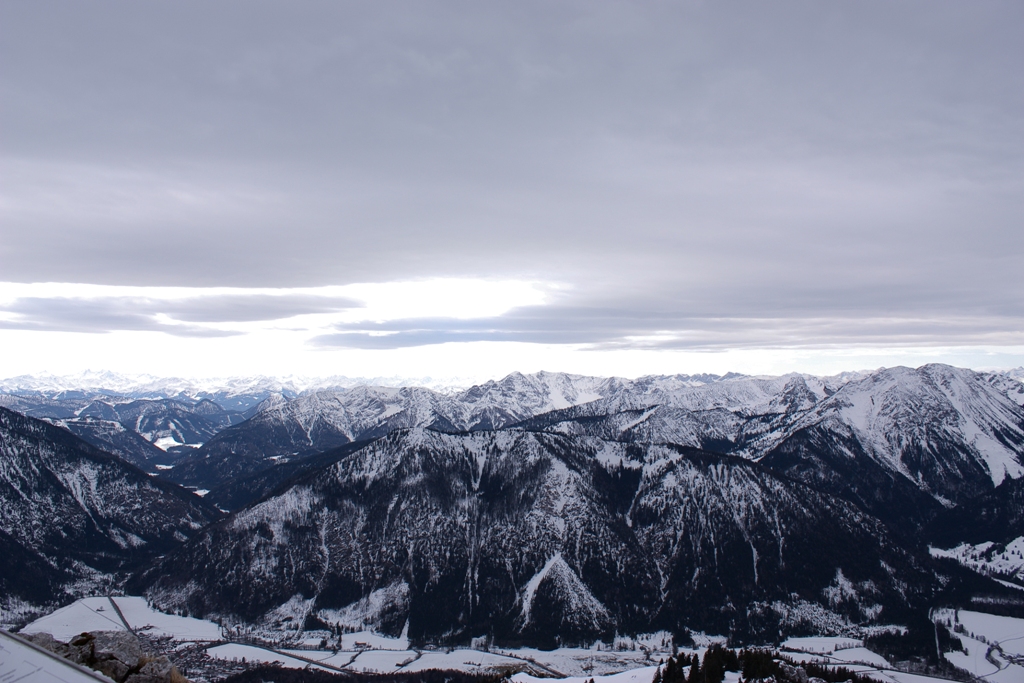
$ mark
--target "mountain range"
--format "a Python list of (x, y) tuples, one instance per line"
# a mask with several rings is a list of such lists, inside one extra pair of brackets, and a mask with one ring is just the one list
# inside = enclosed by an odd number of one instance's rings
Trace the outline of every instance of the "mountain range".
[[(177, 534), (144, 537), (146, 552), (104, 546), (108, 565), (80, 563), (25, 600), (59, 599), (76, 591), (73, 573), (101, 572), (111, 584), (140, 591), (165, 608), (278, 630), (305, 626), (368, 627), (425, 642), (460, 642), (486, 634), (502, 642), (544, 645), (607, 638), (617, 632), (706, 631), (763, 641), (794, 633), (853, 633), (905, 623), (940, 601), (967, 600), (980, 592), (1013, 606), (1015, 573), (1007, 569), (993, 582), (928, 548), (987, 542), (1010, 544), (1023, 535), (1020, 488), (1024, 469), (1024, 384), (1015, 375), (931, 365), (825, 377), (662, 376), (634, 379), (585, 377), (558, 373), (518, 374), (454, 392), (414, 387), (361, 386), (272, 391), (246, 404), (237, 394), (129, 396), (98, 387), (31, 387), (25, 382), (0, 398), (0, 404), (46, 421), (24, 417), (39, 436), (94, 455), (105, 447), (108, 466), (139, 475), (123, 488), (155, 486), (169, 499), (195, 505), (175, 512)], [(106, 539), (129, 538), (112, 512), (96, 527)], [(60, 565), (38, 539), (21, 535), (17, 547)], [(4, 431), (5, 456), (31, 448)], [(43, 471), (23, 454), (11, 471)], [(20, 522), (12, 517), (1, 530), (10, 535)], [(45, 513), (31, 523), (46, 528)], [(3, 500), (19, 494), (9, 485)]]

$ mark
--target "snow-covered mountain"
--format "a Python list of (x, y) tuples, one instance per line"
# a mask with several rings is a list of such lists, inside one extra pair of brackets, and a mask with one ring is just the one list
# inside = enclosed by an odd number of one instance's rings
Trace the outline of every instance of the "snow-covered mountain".
[[(176, 465), (161, 475), (197, 488), (219, 490), (267, 470), (291, 477), (295, 470), (275, 467), (347, 444), (377, 438), (393, 430), (422, 427), (448, 432), (499, 429), (512, 425), (618, 441), (679, 444), (763, 461), (774, 469), (843, 496), (886, 519), (922, 523), (940, 506), (947, 506), (989, 490), (1004, 478), (1024, 474), (1024, 385), (1010, 373), (982, 373), (931, 364), (918, 369), (896, 368), (823, 377), (796, 374), (774, 377), (696, 375), (652, 376), (635, 379), (589, 377), (562, 373), (514, 374), (457, 392), (438, 392), (427, 388), (366, 386), (298, 391), (301, 387), (263, 378), (232, 381), (231, 386), (203, 389), (219, 396), (276, 389), (243, 416), (206, 399), (137, 399), (72, 395), (49, 379), (20, 382), (21, 394), (0, 395), (0, 404), (32, 415), (48, 417), (97, 445), (140, 465)], [(106, 384), (125, 391), (127, 379), (104, 375), (79, 380), (80, 386)], [(162, 380), (164, 391), (185, 391), (178, 380)], [(242, 504), (249, 499), (236, 490), (223, 498)], [(159, 382), (148, 377), (149, 385), (135, 381), (136, 391), (155, 387)], [(264, 491), (274, 487), (269, 480), (245, 490)], [(39, 394), (40, 386), (56, 393)]]
[(668, 446), (627, 444), (516, 429), (452, 434), (419, 428), (396, 431), (214, 526), (148, 571), (135, 585), (165, 608), (266, 624), (313, 621), (407, 633), (415, 640), (461, 641), (487, 632), (505, 642), (578, 642), (619, 632), (694, 629), (737, 633), (754, 627), (760, 635), (830, 623), (839, 630), (883, 622), (938, 586), (937, 578), (918, 565), (915, 557), (891, 541), (883, 525), (846, 502), (827, 496), (743, 459)]
[[(1006, 373), (985, 373), (930, 364), (821, 378), (797, 374), (775, 377), (684, 375), (621, 379), (553, 373), (518, 374), (455, 392), (418, 387), (357, 386), (304, 389), (264, 384), (265, 396), (242, 415), (217, 399), (190, 395), (145, 398), (26, 388), (0, 397), (0, 404), (48, 418), (111, 452), (144, 464), (162, 463), (161, 476), (210, 491), (208, 499), (236, 514), (209, 527), (137, 578), (136, 585), (170, 608), (270, 624), (330, 623), (373, 627), (436, 642), (490, 634), (509, 642), (544, 644), (602, 636), (617, 630), (694, 629), (772, 636), (805, 630), (849, 633), (921, 607), (942, 586), (956, 586), (956, 564), (929, 557), (928, 544), (967, 556), (1005, 552), (1000, 567), (1012, 559), (1024, 502), (1011, 492), (1024, 487), (1024, 383)], [(964, 532), (993, 508), (1010, 521), (1005, 534)], [(238, 382), (249, 398), (257, 384)]]
[(190, 379), (87, 371), (74, 375), (24, 375), (0, 380), (0, 394), (8, 394), (49, 398), (82, 397), (123, 397), (129, 399), (155, 399), (170, 398), (195, 401), (206, 399), (214, 401), (227, 410), (246, 411), (273, 394), (280, 394), (290, 397), (321, 390), (342, 390), (356, 386), (423, 387), (444, 393), (450, 393), (468, 386), (471, 382), (448, 379), (441, 380), (428, 377), (389, 377), (355, 378), (343, 376), (311, 377), (294, 376), (282, 377), (258, 376)]
[(0, 395), (0, 404), (28, 416), (45, 419), (70, 431), (96, 446), (141, 467), (148, 468), (154, 463), (166, 464), (199, 447), (224, 428), (245, 420), (245, 414), (225, 410), (210, 399), (133, 399), (103, 394), (70, 395), (66, 392), (49, 396), (31, 393)]
[(995, 374), (1001, 375), (1005, 377), (1019, 381), (1024, 383), (1024, 366), (1020, 367), (996, 372)]
[[(713, 376), (661, 376), (636, 379), (598, 378), (555, 373), (517, 374), (449, 395), (422, 388), (359, 387), (314, 392), (290, 398), (277, 394), (264, 401), (251, 419), (222, 431), (168, 475), (181, 483), (212, 489), (286, 461), (325, 451), (347, 443), (376, 438), (395, 429), (422, 427), (449, 432), (501, 429), (511, 425), (625, 441), (680, 444), (757, 460), (772, 454), (773, 466), (806, 480), (824, 484), (838, 466), (832, 457), (852, 449), (862, 453), (856, 467), (869, 470), (864, 483), (890, 492), (874, 503), (883, 504), (911, 489), (920, 490), (944, 504), (977, 494), (1008, 476), (1020, 477), (1024, 411), (1013, 394), (1022, 384), (1002, 376), (932, 365), (916, 369), (898, 368), (824, 378), (796, 374), (779, 377)], [(817, 459), (811, 479), (800, 473), (808, 456)]]
[(39, 605), (113, 586), (123, 578), (125, 571), (180, 544), (219, 515), (215, 510), (181, 488), (154, 478), (53, 425), (0, 407), (0, 600), (18, 599)]
[(1011, 370), (991, 374), (991, 383), (1003, 391), (1017, 404), (1024, 406), (1024, 367)]
[(1024, 411), (991, 376), (943, 365), (927, 365), (917, 369), (896, 368), (879, 371), (845, 386), (810, 410), (787, 417), (780, 427), (767, 432), (744, 447), (745, 453), (777, 471), (858, 502), (862, 507), (890, 520), (925, 521), (935, 505), (949, 507), (990, 490), (1007, 478), (1019, 479), (1024, 472)]
[[(868, 454), (891, 469), (902, 473), (938, 495), (942, 495), (943, 483), (935, 478), (938, 473), (956, 471), (960, 479), (970, 479), (969, 470), (979, 469), (996, 486), (1007, 477), (1018, 479), (1024, 472), (1020, 457), (1024, 444), (1024, 413), (1008, 396), (1004, 387), (973, 371), (934, 364), (915, 369), (896, 368), (879, 371), (859, 381), (848, 384), (795, 421), (789, 432), (820, 426), (855, 435)], [(956, 462), (940, 461), (944, 452), (956, 458)]]
[(196, 454), (179, 465), (169, 476), (182, 483), (213, 488), (241, 475), (252, 474), (285, 458), (303, 457), (351, 442), (376, 438), (396, 429), (423, 427), (450, 432), (501, 428), (543, 412), (599, 399), (602, 386), (616, 381), (556, 373), (540, 373), (530, 376), (514, 373), (499, 382), (489, 382), (455, 394), (446, 394), (419, 387), (396, 388), (359, 386), (344, 390), (322, 390), (302, 395), (290, 400), (281, 395), (268, 397), (249, 421), (220, 433)]
[[(695, 400), (687, 394), (663, 395), (656, 406), (623, 393), (580, 406), (544, 414), (520, 424), (524, 428), (597, 437), (617, 441), (679, 444), (744, 457), (853, 501), (888, 520), (920, 525), (939, 509), (988, 491), (1005, 479), (1024, 475), (1024, 411), (1014, 398), (1018, 383), (999, 376), (930, 364), (917, 369), (901, 368), (886, 369), (851, 378), (841, 384), (796, 375), (770, 380), (721, 381), (708, 387), (709, 396), (724, 395), (726, 400)], [(733, 410), (737, 396), (754, 399)]]

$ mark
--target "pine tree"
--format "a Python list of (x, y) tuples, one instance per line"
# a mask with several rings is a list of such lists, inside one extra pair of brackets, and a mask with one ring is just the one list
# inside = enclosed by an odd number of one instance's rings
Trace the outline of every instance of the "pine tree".
[(691, 665), (688, 678), (686, 683), (700, 683), (702, 679), (702, 673), (700, 670), (700, 662), (698, 656), (694, 654)]
[(671, 656), (666, 663), (663, 675), (663, 683), (677, 683), (678, 678), (677, 663)]

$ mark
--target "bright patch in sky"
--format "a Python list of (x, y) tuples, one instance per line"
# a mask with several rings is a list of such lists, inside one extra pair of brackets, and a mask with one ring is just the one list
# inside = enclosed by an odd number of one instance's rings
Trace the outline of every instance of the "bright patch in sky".
[(844, 347), (765, 345), (761, 348), (687, 349), (615, 348), (586, 343), (545, 343), (529, 339), (522, 341), (479, 340), (416, 344), (398, 348), (334, 347), (316, 343), (326, 334), (367, 326), (366, 335), (392, 335), (392, 331), (373, 331), (373, 325), (395, 321), (458, 326), (475, 320), (499, 327), (509, 312), (544, 309), (568, 290), (564, 285), (524, 280), (436, 279), (304, 288), (160, 287), (107, 286), (65, 283), (0, 283), (0, 343), (6, 351), (0, 361), (0, 376), (47, 372), (76, 373), (87, 369), (193, 377), (237, 375), (281, 375), (431, 378), (467, 382), (496, 378), (513, 371), (553, 370), (603, 376), (735, 371), (756, 374), (780, 374), (796, 370), (821, 374), (899, 364), (915, 366), (934, 361), (972, 367), (1012, 367), (1024, 363), (1024, 347), (924, 347), (852, 345)]
[(382, 321), (420, 317), (468, 319), (499, 316), (516, 307), (543, 304), (547, 298), (542, 283), (509, 280), (435, 279), (418, 282), (398, 282), (355, 284), (328, 289), (336, 289), (339, 296), (349, 296), (365, 302), (365, 308), (348, 311), (347, 319), (354, 322), (367, 320)]
[[(335, 317), (344, 322), (385, 321), (416, 317), (433, 317), (465, 319), (499, 316), (515, 307), (542, 304), (546, 300), (545, 287), (542, 283), (523, 281), (446, 278), (415, 281), (353, 284), (337, 286), (278, 288), (209, 287), (205, 288), (116, 286), (72, 283), (0, 283), (0, 315), (4, 320), (17, 321), (21, 316), (5, 308), (21, 299), (67, 299), (81, 301), (124, 301), (173, 302), (201, 302), (212, 299), (233, 300), (240, 304), (257, 297), (302, 297), (308, 300), (336, 301), (345, 312)], [(174, 321), (172, 316), (154, 312), (154, 317), (164, 315), (164, 322)]]

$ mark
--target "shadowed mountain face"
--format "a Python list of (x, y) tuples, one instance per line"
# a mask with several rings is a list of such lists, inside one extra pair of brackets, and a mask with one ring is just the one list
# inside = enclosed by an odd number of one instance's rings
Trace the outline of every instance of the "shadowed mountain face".
[[(977, 544), (990, 541), (1003, 544), (1024, 536), (1024, 479), (1005, 479), (998, 487), (951, 509), (942, 511), (928, 526), (926, 535), (929, 541), (939, 547), (946, 548), (962, 543)], [(1024, 568), (1024, 559), (1020, 564)]]
[(442, 642), (491, 632), (505, 642), (580, 642), (620, 631), (685, 628), (740, 632), (754, 622), (763, 634), (823, 616), (845, 623), (875, 622), (936, 590), (936, 578), (889, 540), (883, 525), (851, 506), (744, 460), (675, 447), (631, 445), (516, 430), (455, 435), (416, 429), (389, 435), (210, 528), (144, 574), (136, 584), (164, 607), (255, 621), (314, 616), (326, 622), (401, 631), (407, 622), (411, 637)]
[(37, 604), (113, 584), (122, 579), (125, 571), (178, 546), (219, 515), (217, 511), (180, 487), (153, 479), (142, 471), (94, 447), (58, 427), (0, 408), (0, 546), (3, 550), (2, 590), (5, 597), (18, 597)]
[(244, 420), (242, 414), (225, 411), (212, 401), (186, 402), (170, 399), (123, 402), (94, 401), (78, 411), (76, 417), (53, 421), (100, 448), (114, 453), (140, 467), (147, 467), (154, 463), (164, 464), (171, 463), (199, 448), (223, 429)]

